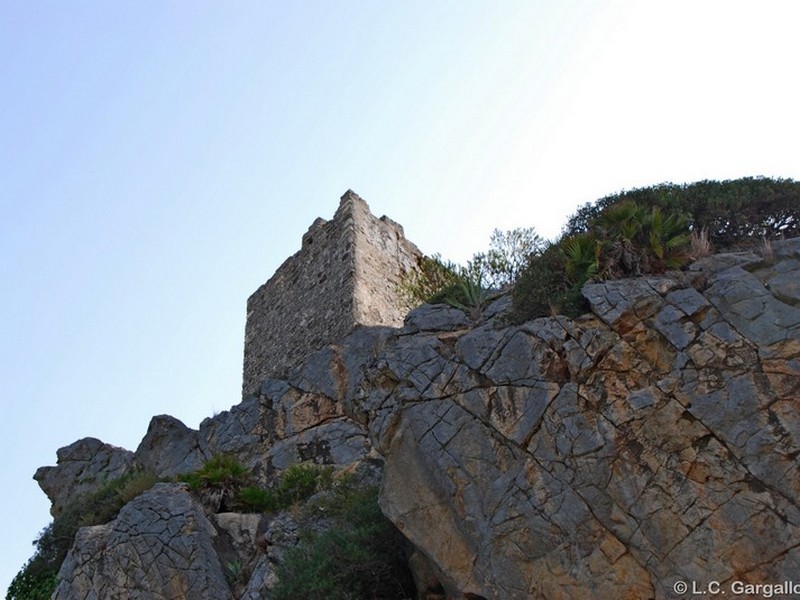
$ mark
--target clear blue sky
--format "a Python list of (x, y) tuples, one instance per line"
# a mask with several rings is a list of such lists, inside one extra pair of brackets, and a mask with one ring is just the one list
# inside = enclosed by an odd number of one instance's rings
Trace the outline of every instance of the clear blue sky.
[(39, 465), (54, 464), (56, 449), (87, 435), (134, 450), (154, 414), (170, 413), (192, 426), (239, 401), (245, 300), (300, 244), (300, 237), (316, 216), (331, 217), (341, 194), (351, 187), (369, 202), (375, 214), (391, 216), (423, 251), (462, 261), (487, 245), (491, 229), (531, 226), (551, 238), (577, 205), (618, 190), (651, 184), (758, 175), (800, 178), (800, 85), (797, 81), (799, 3), (791, 1), (446, 1), (122, 2), (4, 0), (0, 6), (0, 373), (4, 415), (1, 432), (4, 535), (0, 560), (0, 591), (32, 553), (31, 541), (49, 520), (47, 500), (30, 477)]

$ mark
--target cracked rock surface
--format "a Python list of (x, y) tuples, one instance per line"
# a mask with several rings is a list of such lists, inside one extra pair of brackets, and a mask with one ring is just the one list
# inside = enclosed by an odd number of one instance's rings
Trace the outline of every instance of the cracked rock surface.
[(124, 507), (115, 520), (106, 525), (82, 528), (59, 573), (60, 582), (53, 597), (57, 600), (121, 599), (136, 600), (172, 600), (188, 598), (212, 598), (222, 600), (232, 597), (223, 569), (214, 547), (217, 532), (205, 515), (202, 507), (183, 486), (176, 484), (157, 484), (154, 488), (134, 499)]

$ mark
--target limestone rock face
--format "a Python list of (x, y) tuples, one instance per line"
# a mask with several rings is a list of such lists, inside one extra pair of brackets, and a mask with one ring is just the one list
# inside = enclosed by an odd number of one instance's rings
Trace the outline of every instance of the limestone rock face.
[(214, 546), (217, 532), (204, 513), (201, 505), (180, 485), (158, 484), (126, 505), (115, 520), (108, 524), (79, 530), (78, 537), (59, 574), (60, 582), (53, 597), (55, 600), (116, 599), (143, 600), (211, 598), (221, 600), (233, 597)]

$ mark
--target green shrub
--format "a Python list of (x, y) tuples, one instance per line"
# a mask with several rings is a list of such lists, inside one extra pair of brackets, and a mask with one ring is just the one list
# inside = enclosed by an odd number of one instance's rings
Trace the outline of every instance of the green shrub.
[(593, 272), (582, 278), (573, 278), (572, 283), (581, 285), (590, 278), (611, 279), (662, 273), (666, 270), (680, 268), (689, 260), (689, 247), (690, 237), (686, 219), (681, 214), (669, 214), (665, 216), (659, 207), (645, 208), (630, 200), (625, 200), (604, 209), (590, 225), (589, 231), (564, 238), (561, 243), (567, 255), (567, 274), (574, 270), (582, 274), (584, 263), (580, 268), (572, 269), (573, 265), (588, 260), (595, 260)]
[(6, 596), (6, 600), (49, 600), (57, 585), (58, 568), (48, 564), (34, 557), (19, 571), (9, 585)]
[(428, 302), (432, 304), (445, 303), (455, 308), (462, 310), (474, 320), (477, 321), (480, 317), (484, 308), (490, 297), (486, 290), (482, 287), (481, 282), (480, 273), (474, 277), (465, 277), (457, 283), (448, 286), (430, 298)]
[(245, 512), (261, 513), (264, 512), (272, 512), (280, 509), (280, 505), (277, 496), (269, 490), (255, 486), (247, 486), (239, 490), (236, 496), (236, 506)]
[(308, 463), (292, 465), (285, 470), (274, 488), (266, 489), (253, 485), (252, 472), (231, 455), (220, 454), (214, 456), (196, 471), (180, 476), (180, 480), (187, 483), (191, 490), (201, 495), (210, 494), (214, 497), (216, 505), (211, 508), (218, 510), (238, 510), (246, 512), (269, 512), (286, 509), (306, 499), (317, 492), (329, 486), (332, 479), (333, 468)]
[(281, 477), (281, 481), (277, 491), (288, 506), (305, 500), (321, 490), (330, 486), (332, 481), (333, 472), (332, 468), (309, 463), (304, 463), (291, 466), (285, 470)]
[(631, 200), (624, 200), (605, 207), (589, 219), (586, 214), (585, 230), (576, 230), (548, 247), (542, 254), (532, 256), (516, 283), (512, 298), (514, 306), (513, 320), (520, 321), (556, 313), (577, 317), (589, 308), (580, 291), (585, 283), (592, 280), (602, 280), (662, 273), (666, 270), (680, 268), (690, 259), (690, 237), (686, 219), (680, 214), (664, 214), (659, 206), (643, 207)]
[(146, 471), (133, 471), (117, 479), (108, 482), (93, 493), (83, 495), (70, 502), (58, 516), (44, 529), (34, 543), (36, 547), (35, 554), (15, 577), (8, 589), (6, 600), (34, 600), (49, 598), (56, 586), (58, 571), (68, 552), (80, 527), (104, 524), (114, 519), (124, 505), (159, 481), (155, 475)]
[(236, 507), (249, 512), (271, 512), (289, 508), (305, 500), (320, 491), (331, 486), (333, 469), (313, 464), (304, 463), (290, 466), (284, 471), (278, 484), (272, 489), (265, 489), (252, 486), (244, 487), (237, 492), (236, 499)]
[(584, 205), (569, 219), (563, 230), (563, 237), (587, 232), (602, 211), (623, 201), (632, 201), (645, 208), (657, 207), (666, 215), (674, 215), (685, 219), (691, 231), (706, 230), (710, 243), (718, 250), (734, 249), (762, 238), (775, 239), (800, 235), (800, 183), (789, 179), (754, 178), (750, 177), (735, 180), (717, 181), (703, 181), (681, 185), (669, 183), (617, 193)]
[(564, 255), (563, 269), (571, 282), (580, 287), (587, 281), (597, 276), (600, 271), (602, 245), (595, 235), (588, 233), (573, 236), (562, 241), (560, 245)]
[(580, 292), (580, 285), (575, 281), (580, 281), (590, 269), (586, 268), (582, 274), (574, 275), (574, 279), (567, 275), (567, 257), (561, 245), (551, 244), (544, 252), (531, 258), (515, 284), (512, 294), (512, 321), (519, 322), (555, 314), (563, 314), (574, 318), (588, 311), (588, 304)]
[(405, 299), (413, 306), (425, 303), (449, 303), (474, 314), (485, 300), (489, 290), (499, 290), (512, 284), (524, 268), (530, 257), (543, 251), (546, 242), (538, 236), (533, 228), (517, 228), (503, 232), (496, 228), (491, 235), (489, 249), (485, 252), (474, 254), (465, 266), (443, 261), (440, 255), (422, 257), (419, 262), (419, 269), (407, 274), (401, 282), (400, 289)]
[(432, 258), (424, 257), (420, 265), (429, 265), (419, 272), (410, 273), (401, 284), (401, 288), (410, 304), (417, 305), (425, 303), (432, 304), (447, 304), (465, 311), (474, 319), (479, 318), (488, 296), (481, 283), (482, 277), (479, 262), (470, 262), (466, 268), (450, 263), (443, 263), (437, 255)]
[(277, 567), (278, 581), (270, 596), (277, 600), (303, 598), (309, 600), (338, 600), (368, 598), (397, 599), (414, 597), (414, 588), (402, 551), (400, 534), (381, 512), (377, 501), (378, 487), (363, 485), (351, 479), (338, 483), (326, 498), (320, 499), (312, 509), (321, 511), (333, 520), (333, 527), (320, 533), (309, 528), (302, 531), (300, 544), (286, 553), (284, 561)]
[(665, 216), (659, 207), (653, 207), (647, 216), (644, 231), (647, 236), (645, 241), (648, 245), (649, 271), (655, 273), (661, 273), (670, 269), (677, 269), (683, 267), (690, 259), (689, 247), (691, 239), (687, 224), (687, 219), (676, 212)]
[(199, 469), (193, 472), (180, 476), (179, 480), (187, 483), (192, 490), (197, 491), (212, 488), (241, 488), (250, 478), (250, 471), (240, 463), (236, 457), (228, 454), (216, 454)]
[(196, 494), (207, 510), (215, 512), (223, 512), (238, 509), (238, 495), (242, 489), (252, 484), (252, 474), (250, 470), (241, 464), (235, 456), (228, 454), (216, 454), (203, 464), (201, 468), (190, 473), (179, 476), (178, 480), (187, 483), (190, 489)]
[(66, 509), (59, 517), (62, 521), (74, 520), (79, 526), (94, 525), (106, 523), (114, 519), (124, 505), (131, 500), (157, 483), (160, 479), (149, 471), (137, 470), (109, 482), (93, 493), (83, 497)]
[(536, 233), (534, 228), (516, 228), (511, 230), (503, 231), (496, 229), (491, 234), (489, 249), (483, 253), (475, 254), (468, 264), (466, 271), (473, 276), (467, 279), (475, 280), (474, 274), (478, 275), (477, 279), (483, 288), (499, 290), (507, 287), (515, 282), (527, 264), (531, 256), (539, 254), (546, 248), (546, 242)]

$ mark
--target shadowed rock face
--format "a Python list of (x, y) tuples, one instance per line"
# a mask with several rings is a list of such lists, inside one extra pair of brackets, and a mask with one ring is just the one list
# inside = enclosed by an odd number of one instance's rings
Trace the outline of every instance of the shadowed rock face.
[[(503, 323), (501, 299), (481, 323), (472, 324), (452, 308), (424, 306), (408, 315), (404, 329), (364, 328), (309, 357), (288, 380), (266, 380), (259, 394), (191, 430), (160, 416), (136, 453), (138, 459), (173, 473), (220, 450), (235, 453), (265, 479), (297, 459), (343, 466), (378, 452), (385, 459), (380, 506), (416, 548), (411, 560), (423, 599), (427, 592), (450, 598), (672, 598), (675, 581), (720, 582), (724, 590), (733, 580), (761, 583), (788, 581), (800, 571), (800, 478), (797, 457), (800, 453), (800, 240), (776, 243), (774, 262), (747, 254), (721, 255), (696, 263), (690, 272), (670, 277), (623, 280), (585, 286), (593, 313), (579, 319), (543, 318), (514, 327)], [(84, 590), (123, 580), (121, 558), (81, 559), (131, 528), (129, 507), (145, 502), (172, 507), (185, 492), (158, 489), (133, 501), (111, 525), (82, 530), (67, 562), (58, 598), (81, 597)], [(234, 518), (195, 520), (194, 530), (177, 525), (191, 510), (163, 517), (171, 536), (199, 544), (200, 537), (248, 529)], [(122, 555), (169, 580), (152, 549), (116, 541)], [(268, 597), (272, 562), (263, 556), (245, 588), (248, 598)], [(193, 565), (207, 565), (206, 582), (216, 581), (217, 558), (203, 550), (192, 551)], [(241, 534), (237, 547), (247, 547), (248, 537)], [(52, 483), (62, 461), (47, 474)], [(81, 478), (71, 460), (69, 476)]]

